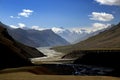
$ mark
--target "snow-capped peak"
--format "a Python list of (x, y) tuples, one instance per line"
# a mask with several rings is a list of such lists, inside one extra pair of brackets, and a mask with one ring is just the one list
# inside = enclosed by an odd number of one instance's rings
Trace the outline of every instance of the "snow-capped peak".
[(60, 27), (55, 27), (51, 28), (53, 32), (57, 33), (61, 33), (65, 31), (65, 29)]

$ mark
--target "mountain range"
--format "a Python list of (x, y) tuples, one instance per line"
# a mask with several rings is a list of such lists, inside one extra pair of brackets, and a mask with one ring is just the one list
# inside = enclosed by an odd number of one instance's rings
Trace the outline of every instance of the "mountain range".
[(111, 27), (110, 25), (108, 26), (105, 27), (107, 28), (97, 29), (98, 30), (84, 28), (77, 28), (79, 29), (75, 28), (71, 29), (67, 29), (60, 27), (59, 28), (53, 27), (52, 29), (54, 32), (62, 37), (72, 44), (74, 44), (84, 40), (92, 36), (96, 35), (101, 32)]
[(16, 40), (26, 45), (33, 47), (45, 47), (56, 46), (67, 45), (70, 43), (68, 42), (60, 36), (56, 34), (50, 29), (39, 31), (40, 30), (28, 29), (17, 28), (15, 29), (11, 28), (1, 23), (1, 25), (4, 25), (7, 29), (10, 35)]
[(96, 35), (93, 36), (87, 39), (72, 45), (59, 47), (55, 47), (54, 49), (58, 51), (68, 53), (75, 50), (79, 50), (90, 49), (104, 49), (108, 48), (106, 49), (120, 48), (120, 35), (119, 37), (120, 33), (120, 23), (116, 25), (115, 25), (110, 28), (106, 29), (105, 31), (101, 32)]
[[(81, 28), (79, 27), (75, 28), (77, 27), (72, 28), (68, 28), (58, 27), (47, 28), (43, 28), (38, 26), (33, 26), (30, 28), (29, 26), (29, 29), (41, 31), (47, 30), (51, 30), (55, 33), (63, 38), (67, 41), (72, 44), (75, 44), (76, 43), (84, 40), (101, 32), (111, 27), (111, 25), (109, 24), (105, 24), (107, 25), (102, 25), (98, 27), (97, 27), (93, 25), (91, 27), (87, 27)], [(27, 29), (27, 27), (23, 27), (23, 29)], [(9, 27), (13, 27), (13, 28), (15, 27), (11, 26)], [(97, 23), (97, 24), (101, 25), (98, 23)]]

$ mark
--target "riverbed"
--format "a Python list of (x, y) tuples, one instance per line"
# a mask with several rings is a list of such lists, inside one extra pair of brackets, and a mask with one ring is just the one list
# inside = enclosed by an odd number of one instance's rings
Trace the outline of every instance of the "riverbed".
[(40, 47), (36, 49), (38, 50), (44, 54), (45, 55), (47, 55), (45, 57), (31, 58), (31, 62), (35, 64), (67, 64), (74, 63), (72, 62), (76, 59), (63, 59), (60, 57), (64, 56), (64, 53), (58, 52), (54, 50), (50, 49), (50, 47)]
[(73, 63), (75, 59), (61, 59), (61, 57), (65, 54), (58, 52), (57, 52), (53, 50), (48, 47), (39, 47), (41, 48), (36, 48), (41, 52), (45, 54), (43, 55), (47, 55), (45, 57), (31, 58), (31, 62), (34, 64), (49, 68), (51, 70), (54, 72), (59, 75), (109, 75), (109, 73), (110, 73), (114, 70), (110, 68), (100, 67), (87, 65), (77, 64), (73, 64)]

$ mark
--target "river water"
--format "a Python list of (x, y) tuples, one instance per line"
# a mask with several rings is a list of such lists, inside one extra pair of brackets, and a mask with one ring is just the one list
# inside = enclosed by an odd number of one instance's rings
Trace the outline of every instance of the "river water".
[(53, 50), (52, 50), (48, 47), (39, 47), (41, 48), (36, 48), (47, 56), (43, 57), (33, 58), (31, 58), (31, 62), (38, 65), (41, 65), (48, 68), (54, 72), (58, 73), (56, 74), (69, 75), (106, 75), (112, 72), (114, 70), (110, 68), (99, 67), (87, 65), (76, 64), (72, 64), (74, 60), (75, 59), (61, 59), (61, 57), (65, 54), (58, 52), (57, 52)]
[(39, 47), (41, 48), (36, 48), (45, 55), (47, 55), (45, 57), (31, 58), (31, 62), (35, 64), (60, 64), (67, 63), (71, 63), (75, 60), (73, 59), (61, 59), (62, 56), (64, 56), (64, 54), (59, 52), (57, 52), (53, 50), (48, 47)]
[(113, 75), (110, 73), (114, 70), (110, 68), (100, 67), (92, 66), (88, 65), (74, 64), (46, 64), (41, 66), (46, 67), (50, 70), (54, 72), (59, 75), (88, 75), (92, 76), (105, 75), (103, 76)]

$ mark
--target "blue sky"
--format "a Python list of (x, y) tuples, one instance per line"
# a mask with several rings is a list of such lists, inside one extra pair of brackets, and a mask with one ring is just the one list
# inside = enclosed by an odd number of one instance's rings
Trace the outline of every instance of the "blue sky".
[(38, 26), (46, 28), (59, 27), (67, 28), (78, 27), (88, 27), (93, 26), (91, 25), (95, 23), (108, 24), (115, 24), (119, 22), (120, 22), (120, 0), (113, 0), (113, 2), (109, 2), (112, 0), (0, 0), (0, 21), (8, 25), (13, 25), (17, 26), (21, 24), (21, 26), (28, 26), (26, 27)]

